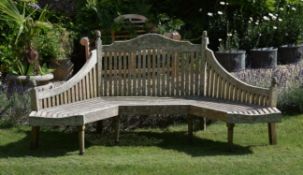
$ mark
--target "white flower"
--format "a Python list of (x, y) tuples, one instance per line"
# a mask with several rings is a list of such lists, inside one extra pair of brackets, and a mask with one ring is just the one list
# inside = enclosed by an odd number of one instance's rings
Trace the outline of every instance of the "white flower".
[(276, 20), (277, 18), (277, 17), (273, 15), (272, 17), (271, 15), (272, 19), (272, 20)]
[(276, 30), (277, 30), (277, 26), (273, 26), (273, 29)]
[(273, 16), (275, 16), (271, 13), (268, 13), (268, 15), (272, 17)]
[(280, 18), (278, 18), (278, 21), (280, 22), (284, 21)]
[(259, 25), (259, 21), (257, 21), (256, 20), (255, 25)]
[(206, 14), (211, 17), (213, 16), (213, 13), (209, 12)]
[(295, 11), (298, 10), (294, 7), (292, 7), (291, 10)]
[(220, 38), (217, 40), (220, 42), (223, 40)]
[(230, 37), (232, 36), (232, 33), (227, 33), (227, 36)]
[(266, 16), (263, 16), (263, 18), (265, 21), (269, 21), (271, 19)]
[(249, 17), (249, 21), (253, 21), (253, 18), (251, 17)]
[(223, 15), (223, 12), (221, 11), (216, 12), (219, 14), (217, 15)]
[(219, 4), (222, 5), (226, 5), (226, 3), (222, 1), (220, 1)]
[(279, 8), (280, 11), (284, 11), (284, 8), (282, 7)]

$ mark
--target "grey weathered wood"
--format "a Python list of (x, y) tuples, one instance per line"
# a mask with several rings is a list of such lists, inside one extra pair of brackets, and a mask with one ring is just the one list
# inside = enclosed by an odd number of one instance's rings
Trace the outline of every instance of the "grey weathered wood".
[(274, 123), (268, 123), (268, 127), (269, 141), (270, 144), (273, 145), (277, 144), (276, 128), (276, 124)]
[(78, 126), (78, 133), (79, 131), (78, 136), (79, 134), (78, 138), (79, 136), (79, 154), (82, 155), (84, 154), (85, 150), (85, 125), (80, 125), (82, 126)]
[[(281, 121), (281, 113), (276, 107), (276, 83), (274, 79), (271, 88), (262, 88), (249, 85), (239, 80), (226, 71), (218, 62), (213, 53), (208, 47), (208, 41), (207, 32), (203, 33), (202, 44), (193, 44), (187, 41), (177, 41), (169, 39), (157, 34), (148, 34), (126, 41), (117, 41), (110, 45), (102, 45), (101, 33), (96, 31), (96, 49), (90, 51), (88, 39), (81, 40), (86, 48), (86, 63), (76, 75), (61, 85), (55, 86), (51, 84), (34, 88), (32, 92), (32, 110), (29, 121), (32, 126), (55, 126), (60, 125), (81, 126), (79, 130), (80, 154), (84, 149), (84, 125), (117, 116), (132, 115), (186, 115), (225, 121), (228, 125), (228, 142), (232, 142), (232, 130), (234, 123), (252, 123), (263, 122), (268, 123), (271, 144), (276, 142), (275, 123)], [(118, 140), (119, 133), (117, 131), (115, 140)], [(193, 128), (189, 124), (189, 131)]]
[(31, 149), (36, 149), (38, 147), (39, 143), (39, 139), (40, 127), (38, 126), (32, 126), (31, 137), (32, 141), (31, 139)]
[(227, 138), (229, 146), (232, 146), (233, 144), (233, 136), (234, 128), (235, 124), (231, 123), (227, 123), (227, 131), (228, 129), (227, 134)]

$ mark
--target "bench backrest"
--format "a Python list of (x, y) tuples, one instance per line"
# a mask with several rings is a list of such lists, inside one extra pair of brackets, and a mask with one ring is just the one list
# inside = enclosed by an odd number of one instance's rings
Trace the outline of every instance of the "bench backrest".
[(101, 89), (101, 96), (200, 96), (203, 92), (203, 86), (202, 55), (201, 57), (202, 48), (200, 44), (195, 44), (185, 41), (175, 41), (158, 34), (146, 34), (130, 40), (124, 41), (117, 41), (110, 45), (105, 45), (102, 47), (103, 51)]
[(80, 71), (69, 80), (60, 86), (56, 87), (50, 84), (45, 86), (35, 88), (32, 97), (32, 108), (35, 110), (62, 105), (97, 97), (108, 96), (182, 96), (202, 96), (222, 100), (262, 106), (276, 106), (275, 80), (270, 88), (262, 88), (253, 86), (240, 81), (225, 70), (216, 59), (212, 50), (207, 47), (208, 43), (207, 33), (205, 31), (202, 37), (202, 44), (195, 44), (185, 41), (176, 41), (169, 39), (157, 34), (146, 34), (127, 41), (117, 41), (110, 45), (106, 45), (102, 46), (101, 37), (101, 33), (97, 31), (96, 49), (90, 52), (88, 39), (84, 39), (81, 43), (86, 46), (87, 61)]

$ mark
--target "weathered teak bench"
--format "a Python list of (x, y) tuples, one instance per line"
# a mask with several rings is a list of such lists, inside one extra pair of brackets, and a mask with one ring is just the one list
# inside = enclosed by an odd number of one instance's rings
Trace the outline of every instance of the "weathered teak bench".
[(33, 110), (30, 115), (29, 122), (32, 127), (32, 148), (37, 147), (39, 130), (40, 126), (56, 126), (61, 125), (78, 126), (79, 130), (80, 154), (84, 153), (85, 124), (103, 120), (108, 118), (115, 117), (116, 140), (118, 141), (119, 133), (119, 116), (130, 115), (183, 114), (188, 116), (188, 130), (190, 137), (192, 133), (193, 117), (204, 117), (226, 121), (228, 130), (228, 143), (232, 145), (233, 135), (233, 130), (235, 123), (250, 123), (263, 122), (268, 123), (268, 131), (270, 144), (276, 144), (276, 138), (275, 123), (281, 121), (281, 113), (276, 107), (275, 80), (270, 88), (263, 88), (252, 86), (240, 81), (229, 73), (219, 64), (211, 50), (207, 46), (209, 42), (205, 31), (202, 38), (202, 44), (195, 44), (185, 41), (175, 41), (156, 34), (146, 34), (127, 41), (117, 41), (110, 45), (102, 45), (99, 32), (97, 32), (96, 49), (90, 51), (88, 45), (88, 39), (82, 39), (81, 43), (86, 45), (87, 61), (80, 71), (73, 77), (62, 85), (55, 87), (51, 84), (35, 88), (32, 94)]

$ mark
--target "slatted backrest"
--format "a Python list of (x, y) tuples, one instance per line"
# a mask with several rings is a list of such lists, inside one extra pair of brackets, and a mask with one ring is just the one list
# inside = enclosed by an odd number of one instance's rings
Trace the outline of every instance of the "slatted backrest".
[(195, 44), (185, 41), (175, 41), (158, 34), (145, 34), (131, 40), (123, 41), (117, 41), (110, 45), (103, 45), (102, 80), (101, 86), (102, 84), (101, 92), (102, 96), (195, 96), (202, 95), (203, 89), (203, 83), (202, 79), (203, 75), (202, 67), (201, 46), (200, 44)]
[(270, 89), (253, 86), (241, 81), (233, 76), (226, 70), (220, 64), (215, 57), (214, 52), (207, 47), (209, 42), (206, 31), (204, 32), (202, 44), (202, 51), (205, 58), (204, 70), (205, 72), (205, 77), (204, 96), (209, 97), (215, 99), (219, 99), (234, 102), (264, 106), (276, 106), (276, 98), (274, 93), (276, 85), (276, 81), (273, 81)]

